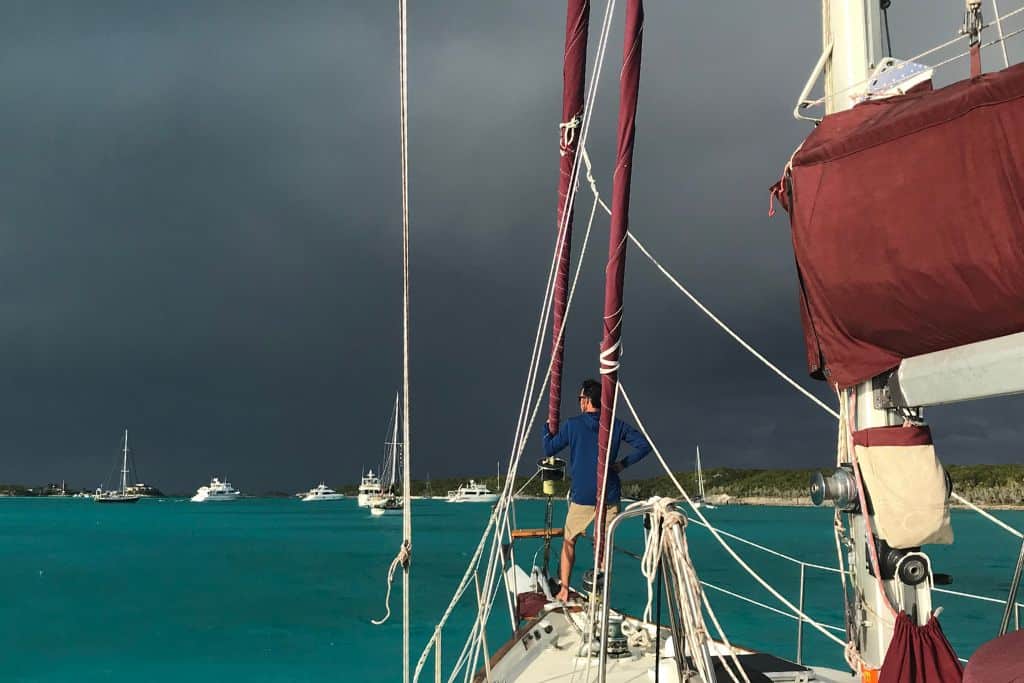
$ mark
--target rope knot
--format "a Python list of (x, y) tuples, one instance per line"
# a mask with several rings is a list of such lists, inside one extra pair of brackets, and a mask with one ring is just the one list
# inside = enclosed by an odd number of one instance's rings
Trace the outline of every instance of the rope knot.
[(577, 128), (579, 128), (581, 122), (579, 116), (574, 116), (570, 121), (559, 123), (559, 142), (560, 156), (564, 156), (574, 150), (572, 146), (575, 142)]
[(400, 567), (407, 571), (411, 557), (411, 542), (406, 539), (402, 543), (395, 557), (390, 564), (387, 576), (387, 589), (385, 599), (386, 614), (381, 620), (375, 620), (371, 619), (371, 623), (375, 625), (380, 625), (386, 622), (390, 616), (390, 596), (395, 572)]

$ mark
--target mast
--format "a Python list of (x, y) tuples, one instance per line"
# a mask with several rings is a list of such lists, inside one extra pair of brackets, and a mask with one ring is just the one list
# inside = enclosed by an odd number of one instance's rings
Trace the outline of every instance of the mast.
[(698, 495), (702, 501), (705, 495), (700, 454), (699, 444), (696, 449), (696, 471), (698, 491)]
[(561, 384), (564, 349), (564, 319), (567, 302), (573, 216), (572, 205), (569, 198), (578, 176), (577, 145), (583, 115), (590, 0), (568, 0), (563, 68), (562, 122), (559, 127), (559, 143), (560, 155), (557, 215), (558, 236), (556, 246), (558, 257), (557, 273), (553, 292), (552, 355), (550, 376), (548, 425), (551, 432), (558, 431), (560, 418)]
[[(617, 393), (623, 310), (623, 289), (625, 266), (635, 121), (639, 86), (644, 13), (642, 0), (628, 0), (626, 10), (623, 64), (620, 79), (620, 105), (618, 123), (616, 163), (614, 168), (612, 210), (608, 260), (605, 275), (604, 331), (600, 357), (600, 370), (602, 377), (601, 410), (598, 438), (597, 486), (599, 498), (604, 493), (607, 468), (607, 458), (611, 434), (614, 404)], [(595, 571), (603, 569), (604, 547), (605, 500), (597, 500), (594, 532), (597, 551)]]
[(123, 464), (121, 474), (120, 494), (125, 495), (127, 484), (128, 469), (127, 465), (128, 449), (128, 431), (126, 428), (124, 432), (123, 453)]
[[(879, 2), (875, 0), (823, 0), (823, 46), (833, 45), (831, 55), (825, 65), (826, 115), (852, 108), (851, 93), (863, 90), (867, 79), (883, 55)], [(904, 586), (898, 578), (883, 581), (885, 596), (879, 590), (878, 582), (869, 570), (868, 541), (864, 514), (857, 513), (849, 516), (854, 544), (851, 554), (851, 568), (856, 586), (854, 612), (847, 620), (854, 626), (852, 636), (866, 665), (873, 668), (880, 668), (892, 639), (894, 624), (885, 602), (896, 603), (895, 597), (899, 594), (901, 604), (909, 616), (916, 616), (917, 625), (924, 625), (932, 614), (930, 589), (927, 580), (915, 587)], [(875, 394), (885, 383), (877, 377), (860, 384), (853, 390), (856, 397), (856, 410), (853, 427), (858, 430), (902, 424), (902, 418), (895, 410), (876, 407)], [(891, 482), (895, 487), (905, 483)], [(869, 520), (875, 529), (874, 519)]]

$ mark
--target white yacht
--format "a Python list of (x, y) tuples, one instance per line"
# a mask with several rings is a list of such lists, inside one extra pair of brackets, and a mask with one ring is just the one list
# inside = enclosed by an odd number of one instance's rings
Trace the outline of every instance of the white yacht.
[(324, 482), (321, 483), (304, 494), (300, 495), (303, 502), (340, 500), (345, 498), (344, 494), (338, 492), (326, 486)]
[(368, 507), (371, 503), (371, 499), (379, 497), (382, 493), (382, 489), (380, 480), (371, 469), (368, 473), (363, 476), (358, 491), (358, 495), (357, 502), (359, 507)]
[(203, 486), (198, 489), (196, 494), (191, 498), (191, 502), (209, 502), (232, 501), (240, 498), (241, 492), (237, 490), (227, 481), (222, 481), (218, 478), (214, 477), (208, 486)]
[(498, 495), (491, 492), (489, 488), (484, 484), (471, 479), (468, 484), (462, 485), (457, 489), (448, 492), (447, 501), (451, 503), (472, 502), (496, 502), (498, 499)]

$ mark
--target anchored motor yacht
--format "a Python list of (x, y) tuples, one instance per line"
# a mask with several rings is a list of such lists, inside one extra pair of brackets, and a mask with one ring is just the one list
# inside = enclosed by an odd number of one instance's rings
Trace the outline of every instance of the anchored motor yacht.
[(203, 486), (198, 489), (196, 494), (191, 498), (191, 502), (208, 502), (231, 501), (239, 499), (242, 493), (237, 490), (227, 481), (222, 481), (218, 478), (214, 477), (208, 486)]
[(322, 481), (318, 486), (314, 487), (304, 494), (300, 494), (303, 502), (317, 501), (321, 501), (340, 500), (345, 498), (344, 494), (338, 492), (326, 486)]
[(491, 491), (485, 484), (470, 480), (468, 484), (460, 486), (458, 489), (448, 492), (447, 502), (496, 502), (499, 496)]
[(371, 503), (371, 499), (377, 498), (382, 494), (382, 490), (380, 480), (372, 469), (363, 476), (358, 491), (358, 495), (357, 502), (359, 507), (368, 507)]

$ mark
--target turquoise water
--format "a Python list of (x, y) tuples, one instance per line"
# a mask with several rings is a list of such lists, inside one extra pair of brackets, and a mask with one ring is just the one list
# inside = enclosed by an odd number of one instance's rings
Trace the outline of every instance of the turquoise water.
[[(189, 678), (264, 681), (393, 681), (401, 679), (401, 586), (396, 580), (391, 621), (380, 627), (368, 622), (383, 615), (384, 577), (401, 538), (401, 517), (372, 518), (352, 500), (312, 505), (290, 500), (250, 500), (224, 504), (197, 505), (177, 500), (144, 500), (134, 506), (107, 506), (74, 499), (0, 499), (0, 635), (3, 681), (168, 681)], [(439, 501), (415, 501), (412, 604), (413, 658), (417, 658), (465, 569), (489, 513), (487, 505), (449, 505)], [(998, 598), (1005, 595), (1018, 549), (1015, 539), (972, 514), (955, 512), (956, 547), (931, 547), (935, 569), (955, 575), (954, 589)], [(812, 562), (834, 564), (829, 511), (809, 508), (724, 507), (708, 513), (722, 528)], [(734, 642), (795, 657), (795, 622), (711, 591), (715, 608)], [(996, 632), (1002, 608), (942, 595), (936, 601), (946, 606), (941, 621), (962, 658)], [(763, 591), (754, 588), (701, 528), (689, 531), (690, 550), (704, 580), (773, 604)], [(836, 579), (809, 571), (807, 610), (826, 622), (840, 624)], [(748, 549), (740, 552), (795, 602), (800, 575), (794, 566)], [(644, 595), (633, 560), (618, 555), (614, 601), (639, 614)], [(445, 660), (454, 660), (472, 616), (468, 602), (445, 633)], [(839, 651), (808, 629), (804, 648), (815, 663), (841, 663)], [(519, 527), (542, 526), (543, 502), (525, 501), (517, 504)], [(492, 649), (505, 640), (511, 628), (499, 604), (489, 634)], [(625, 532), (619, 544), (634, 551), (641, 548), (638, 528)], [(516, 547), (519, 563), (527, 565), (539, 546), (526, 543)], [(1024, 512), (1004, 512), (999, 515), (1017, 528), (1024, 526)], [(588, 546), (580, 545), (580, 567), (587, 565)]]

